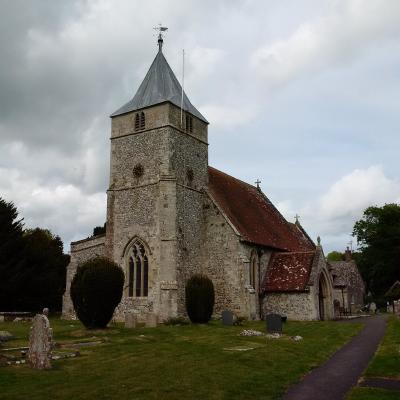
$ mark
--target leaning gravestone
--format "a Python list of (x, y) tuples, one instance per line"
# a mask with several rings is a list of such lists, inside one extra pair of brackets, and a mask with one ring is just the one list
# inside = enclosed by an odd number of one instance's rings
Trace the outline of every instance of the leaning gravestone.
[(222, 321), (223, 325), (225, 325), (232, 326), (234, 322), (234, 315), (231, 311), (227, 310), (223, 310), (225, 311), (222, 311)]
[(137, 322), (137, 318), (135, 314), (133, 313), (129, 313), (129, 312), (125, 314), (125, 328), (136, 328)]
[(33, 319), (30, 333), (29, 342), (28, 361), (31, 367), (37, 369), (50, 369), (51, 367), (52, 334), (48, 318), (44, 315), (38, 313)]
[(274, 333), (282, 333), (282, 319), (281, 315), (277, 314), (268, 314), (266, 317), (266, 322), (267, 332)]

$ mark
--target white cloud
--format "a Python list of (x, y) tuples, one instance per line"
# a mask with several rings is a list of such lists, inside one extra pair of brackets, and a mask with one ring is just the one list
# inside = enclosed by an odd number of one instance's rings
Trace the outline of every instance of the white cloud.
[(339, 1), (332, 1), (329, 13), (313, 21), (304, 22), (286, 39), (277, 40), (256, 49), (251, 58), (251, 65), (258, 75), (271, 85), (282, 84), (306, 74), (328, 68), (353, 59), (372, 45), (379, 44), (383, 38), (400, 36), (400, 2), (396, 0), (346, 0), (345, 2)]
[(243, 125), (248, 124), (251, 120), (255, 118), (259, 111), (259, 107), (257, 106), (248, 104), (242, 105), (207, 104), (200, 107), (201, 111), (206, 117), (210, 123), (213, 129), (221, 127), (224, 128), (231, 128), (235, 127), (239, 128)]
[[(370, 206), (382, 206), (388, 203), (400, 203), (400, 181), (386, 177), (382, 166), (372, 166), (365, 169), (357, 169), (342, 177), (331, 185), (327, 191), (314, 200), (310, 200), (307, 204), (300, 205), (297, 210), (301, 216), (301, 222), (309, 233), (314, 239), (319, 235), (323, 238), (323, 243), (328, 244), (328, 250), (343, 250), (350, 240), (350, 235), (355, 222), (361, 218), (365, 209)], [(278, 208), (288, 220), (292, 222), (295, 212), (292, 201), (283, 201), (277, 204)]]
[(372, 166), (366, 169), (357, 169), (342, 178), (332, 185), (326, 194), (321, 197), (319, 208), (321, 217), (329, 218), (327, 219), (346, 217), (361, 217), (362, 212), (369, 206), (374, 205), (381, 206), (387, 203), (400, 202), (400, 182), (386, 177), (381, 166)]
[(63, 237), (65, 249), (69, 249), (69, 242), (89, 236), (93, 227), (104, 224), (106, 216), (106, 193), (99, 193), (85, 194), (77, 187), (71, 184), (47, 186), (36, 179), (22, 174), (15, 169), (0, 168), (0, 185), (2, 189), (1, 196), (8, 201), (12, 201), (17, 206), (20, 216), (24, 218), (25, 226), (30, 227), (37, 227), (48, 228), (54, 233)]
[[(378, 201), (389, 198), (397, 183), (381, 172), (364, 171), (338, 179), (334, 157), (324, 160), (324, 153), (341, 154), (341, 169), (351, 171), (359, 164), (381, 164), (392, 173), (398, 173), (396, 147), (399, 122), (398, 102), (392, 100), (398, 92), (399, 61), (392, 45), (400, 30), (400, 2), (395, 0), (303, 0), (298, 2), (209, 0), (201, 2), (175, 0), (143, 2), (127, 0), (72, 0), (68, 2), (26, 2), (14, 0), (1, 14), (0, 51), (4, 55), (0, 67), (0, 195), (16, 203), (30, 225), (47, 226), (62, 236), (65, 242), (87, 236), (94, 225), (103, 224), (105, 216), (105, 191), (108, 179), (110, 126), (108, 115), (131, 98), (144, 76), (158, 48), (151, 28), (160, 21), (169, 27), (163, 51), (179, 79), (181, 75), (181, 49), (185, 48), (187, 56), (185, 86), (188, 96), (210, 122), (210, 158), (217, 158), (221, 168), (235, 164), (249, 176), (262, 176), (263, 168), (274, 177), (272, 195), (279, 199), (281, 192), (293, 189), (292, 201), (279, 204), (290, 221), (298, 211), (305, 227), (333, 241), (346, 236), (351, 229), (352, 219), (359, 217), (364, 206), (375, 199), (374, 189), (385, 193)], [(324, 80), (324, 97), (318, 93), (311, 99), (307, 95), (314, 90), (306, 80), (300, 88), (293, 85), (280, 91), (266, 90), (257, 77), (270, 84), (283, 83), (340, 65), (346, 67), (353, 59), (362, 60), (361, 65), (350, 78), (336, 68), (336, 81)], [(307, 192), (310, 165), (321, 164), (314, 190), (329, 176), (338, 181), (318, 200), (309, 200), (310, 207), (302, 206), (303, 199), (314, 195)], [(347, 153), (342, 151), (344, 134), (330, 123), (331, 114), (352, 130), (353, 148)], [(323, 114), (318, 106), (341, 84), (357, 96), (344, 98), (343, 92), (336, 93), (338, 101)], [(366, 175), (363, 196), (348, 204), (341, 196)], [(368, 114), (361, 108), (356, 116), (352, 109), (360, 104), (360, 96), (375, 101)], [(371, 145), (362, 129), (367, 125), (374, 140), (380, 134), (373, 156), (367, 154)], [(369, 60), (360, 56), (375, 45), (385, 48), (377, 56), (371, 50)], [(315, 131), (328, 126), (331, 134)], [(376, 184), (368, 189), (368, 179)], [(302, 170), (293, 177), (294, 168)], [(379, 121), (371, 128), (370, 120)], [(308, 140), (301, 139), (306, 130)], [(347, 118), (340, 114), (344, 108)], [(302, 112), (306, 107), (313, 112)]]

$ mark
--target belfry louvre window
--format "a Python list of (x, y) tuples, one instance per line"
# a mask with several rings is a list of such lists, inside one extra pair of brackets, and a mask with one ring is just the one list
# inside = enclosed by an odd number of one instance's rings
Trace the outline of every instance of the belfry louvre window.
[(191, 116), (187, 114), (186, 115), (186, 131), (192, 133), (193, 131), (193, 120)]
[(145, 127), (145, 116), (144, 112), (141, 112), (140, 117), (140, 129), (144, 129)]
[(148, 297), (148, 273), (149, 269), (148, 264), (148, 258), (146, 254), (146, 251), (142, 243), (138, 240), (133, 243), (129, 256), (128, 269), (128, 297)]
[(144, 112), (140, 112), (142, 113), (138, 113), (135, 115), (134, 128), (135, 126), (135, 131), (141, 130), (145, 129), (145, 116)]

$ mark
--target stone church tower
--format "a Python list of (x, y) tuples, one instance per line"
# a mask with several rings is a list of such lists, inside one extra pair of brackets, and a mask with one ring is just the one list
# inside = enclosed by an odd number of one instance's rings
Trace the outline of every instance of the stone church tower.
[(177, 315), (183, 305), (183, 286), (176, 284), (190, 274), (200, 270), (200, 258), (203, 196), (207, 186), (208, 147), (207, 138), (207, 121), (195, 108), (184, 93), (181, 113), (182, 88), (162, 53), (163, 39), (159, 37), (159, 50), (148, 72), (133, 99), (112, 115), (110, 183), (108, 191), (107, 212), (106, 256), (125, 268), (126, 278), (124, 308), (132, 308), (142, 313), (154, 312), (162, 319)]

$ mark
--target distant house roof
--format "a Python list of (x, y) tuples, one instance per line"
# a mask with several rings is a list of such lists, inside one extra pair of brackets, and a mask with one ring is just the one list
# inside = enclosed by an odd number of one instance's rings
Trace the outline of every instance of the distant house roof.
[(309, 251), (315, 249), (315, 245), (302, 231), (297, 225), (288, 223), (285, 219), (264, 194), (257, 188), (224, 173), (214, 168), (208, 167), (209, 181), (208, 191), (210, 195), (217, 204), (222, 210), (228, 219), (238, 232), (244, 241), (285, 251)]
[[(138, 90), (132, 100), (127, 103), (112, 114), (111, 117), (113, 117), (133, 111), (158, 104), (165, 102), (170, 102), (178, 107), (181, 107), (182, 88), (179, 82), (164, 56), (161, 49), (157, 54)], [(208, 122), (196, 108), (191, 103), (184, 92), (183, 99), (183, 109), (208, 124)]]
[(356, 263), (354, 259), (349, 259), (346, 261), (328, 261), (328, 264), (333, 281), (333, 286), (338, 289), (342, 289), (346, 288), (348, 290), (352, 293), (358, 293), (362, 297), (365, 292), (365, 284)]
[(307, 252), (300, 252), (274, 253), (272, 256), (268, 266), (267, 271), (261, 286), (261, 292), (303, 291), (306, 289), (309, 279), (316, 251), (309, 251)]
[(352, 274), (359, 274), (358, 269), (354, 260), (350, 260), (348, 261), (328, 261), (328, 265), (330, 266), (330, 271), (333, 278), (333, 286), (339, 288), (348, 286), (350, 283), (350, 279)]

